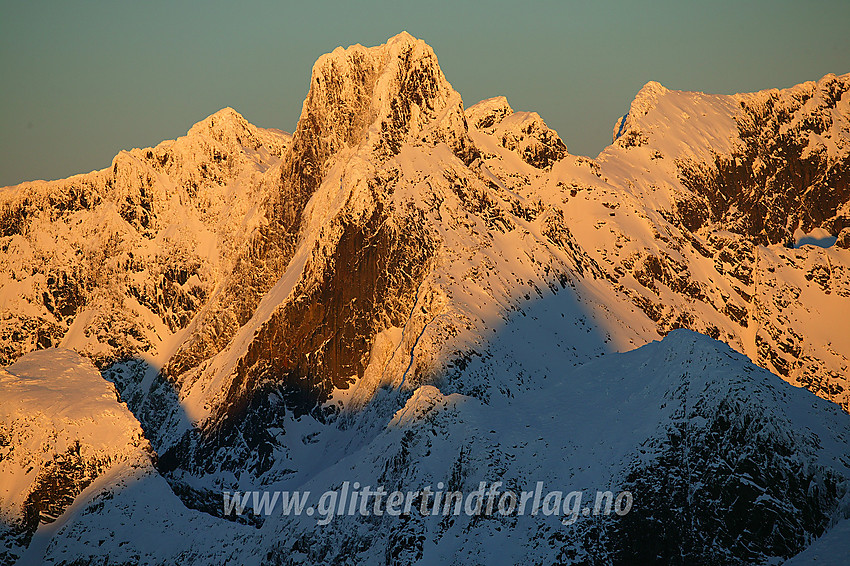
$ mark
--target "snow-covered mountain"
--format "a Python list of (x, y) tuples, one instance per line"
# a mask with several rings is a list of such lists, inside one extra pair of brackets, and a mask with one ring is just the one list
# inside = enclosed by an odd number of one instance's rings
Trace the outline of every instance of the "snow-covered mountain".
[[(614, 142), (595, 159), (575, 156), (536, 113), (514, 111), (503, 96), (465, 107), (425, 43), (402, 32), (382, 46), (339, 48), (317, 60), (295, 134), (253, 127), (230, 108), (215, 113), (175, 141), (119, 154), (109, 169), (54, 182), (38, 182), (0, 189), (0, 350), (5, 364), (52, 345), (77, 351), (94, 362), (138, 420), (157, 455), (156, 464), (120, 470), (78, 502), (45, 550), (53, 562), (98, 561), (127, 536), (126, 562), (139, 555), (154, 563), (224, 561), (335, 563), (345, 555), (351, 563), (490, 562), (633, 563), (637, 560), (736, 563), (792, 557), (847, 511), (850, 337), (842, 330), (850, 313), (850, 74), (788, 88), (730, 97), (671, 91), (651, 81), (614, 127)], [(349, 517), (322, 529), (305, 517), (247, 521), (221, 518), (221, 490), (330, 488), (350, 478), (413, 488), (450, 477), (460, 465), (470, 485), (494, 477), (519, 484), (534, 478), (581, 489), (633, 488), (636, 510), (619, 520), (563, 529), (537, 521), (354, 521)], [(150, 537), (178, 537), (160, 553), (128, 533), (156, 513), (169, 517), (172, 527)], [(766, 372), (712, 340), (682, 331), (649, 345), (680, 327), (723, 341)], [(219, 534), (220, 546), (187, 542), (199, 532)], [(807, 235), (830, 247), (802, 245)], [(685, 514), (689, 522), (660, 519)]]
[(150, 463), (151, 449), (137, 421), (124, 404), (119, 403), (114, 386), (104, 380), (92, 363), (73, 351), (61, 349), (46, 349), (29, 353), (4, 370), (0, 370), (0, 440), (0, 509), (5, 547), (0, 556), (4, 561), (26, 546), (39, 525), (52, 523), (92, 481), (114, 466), (124, 463)]
[(60, 345), (80, 351), (102, 367), (117, 360), (162, 349), (162, 342), (192, 319), (198, 309), (207, 303), (220, 280), (233, 271), (238, 254), (263, 221), (270, 178), (276, 183), (280, 157), (291, 138), (285, 133), (253, 127), (229, 107), (196, 124), (185, 137), (147, 149), (119, 153), (108, 169), (53, 182), (41, 181), (0, 189), (1, 278), (3, 314), (0, 329), (3, 362), (7, 363), (34, 349)]
[[(514, 397), (498, 396), (487, 402), (461, 394), (444, 394), (433, 386), (420, 386), (371, 438), (337, 460), (327, 453), (333, 445), (349, 444), (356, 434), (339, 427), (317, 438), (306, 418), (289, 423), (292, 451), (325, 451), (325, 455), (304, 478), (289, 485), (317, 494), (349, 482), (405, 490), (446, 483), (448, 489), (472, 493), (481, 481), (503, 481), (505, 489), (532, 490), (537, 480), (558, 491), (632, 490), (635, 500), (633, 511), (623, 517), (585, 517), (565, 526), (560, 515), (491, 516), (340, 516), (321, 526), (315, 517), (272, 512), (258, 529), (185, 508), (158, 474), (143, 468), (119, 468), (107, 482), (84, 494), (69, 512), (64, 528), (41, 545), (45, 563), (108, 563), (373, 564), (703, 564), (777, 563), (805, 548), (831, 526), (849, 513), (850, 420), (839, 407), (788, 384), (711, 338), (679, 329), (662, 340), (626, 353), (606, 355), (557, 376), (527, 386)], [(512, 381), (514, 352), (494, 343), (492, 353), (497, 380)], [(537, 354), (530, 351), (517, 362), (526, 365)], [(526, 330), (521, 316), (516, 331)], [(831, 547), (819, 550), (825, 559)]]

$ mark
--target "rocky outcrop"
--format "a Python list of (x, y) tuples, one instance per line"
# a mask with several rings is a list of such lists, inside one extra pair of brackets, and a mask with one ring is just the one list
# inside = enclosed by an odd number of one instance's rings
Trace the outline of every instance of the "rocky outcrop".
[(552, 165), (567, 156), (567, 148), (555, 131), (550, 129), (535, 112), (514, 112), (504, 97), (497, 97), (479, 102), (466, 110), (467, 120), (476, 128), (498, 139), (501, 146), (516, 153), (527, 163), (539, 169), (550, 169)]

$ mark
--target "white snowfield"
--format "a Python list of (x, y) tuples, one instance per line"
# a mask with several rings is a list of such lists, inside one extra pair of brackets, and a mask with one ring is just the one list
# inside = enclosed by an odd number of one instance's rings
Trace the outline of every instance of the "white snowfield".
[[(2, 505), (15, 517), (46, 461), (78, 442), (104, 466), (58, 522), (39, 528), (26, 561), (124, 563), (500, 564), (632, 560), (652, 554), (624, 556), (613, 540), (642, 544), (689, 524), (700, 533), (724, 530), (724, 515), (735, 514), (736, 536), (664, 544), (711, 548), (730, 563), (777, 563), (797, 552), (849, 512), (850, 334), (842, 331), (850, 317), (850, 227), (850, 198), (841, 172), (850, 158), (850, 74), (783, 89), (731, 96), (675, 91), (650, 81), (614, 127), (614, 142), (595, 159), (570, 155), (560, 137), (534, 112), (515, 112), (503, 96), (465, 107), (425, 43), (403, 32), (382, 46), (339, 48), (317, 60), (295, 134), (256, 128), (229, 107), (203, 120), (180, 139), (119, 154), (110, 168), (60, 181), (26, 183), (0, 190), (0, 356), (15, 363), (2, 376), (1, 415), (15, 425), (0, 462), (11, 470)], [(452, 479), (463, 490), (494, 479), (519, 488), (542, 480), (556, 489), (624, 489), (672, 495), (636, 507), (631, 523), (563, 526), (557, 518), (369, 520), (347, 516), (322, 529), (310, 517), (269, 516), (259, 529), (188, 508), (187, 491), (217, 495), (224, 489), (336, 489), (344, 481), (413, 489)], [(280, 392), (262, 390), (295, 366), (320, 369), (297, 384), (309, 393), (328, 388), (315, 404), (331, 417), (297, 413)], [(351, 311), (377, 297), (368, 318), (337, 321), (323, 308)], [(161, 474), (148, 460), (139, 420), (159, 456), (178, 463)], [(801, 162), (814, 171), (810, 185), (798, 191), (792, 173)], [(69, 349), (95, 361), (138, 417), (138, 422), (95, 368)], [(836, 536), (829, 531), (808, 550), (826, 556)], [(50, 414), (47, 440), (31, 430), (39, 414)], [(691, 522), (679, 521), (682, 497), (700, 511)], [(364, 346), (342, 361), (340, 335)], [(339, 369), (344, 385), (323, 383), (323, 372)], [(205, 453), (196, 442), (207, 434), (222, 441)], [(368, 259), (388, 250), (389, 261), (369, 270)], [(364, 240), (353, 252), (344, 247), (353, 232)], [(339, 305), (342, 287), (363, 291)], [(753, 523), (748, 525), (735, 501), (746, 501)], [(770, 525), (774, 534), (759, 537), (757, 524)], [(297, 219), (289, 232), (272, 228)]]

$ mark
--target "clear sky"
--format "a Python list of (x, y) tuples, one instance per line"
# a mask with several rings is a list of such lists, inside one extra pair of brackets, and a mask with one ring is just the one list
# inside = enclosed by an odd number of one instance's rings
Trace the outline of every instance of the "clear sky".
[(612, 126), (644, 83), (655, 79), (670, 88), (726, 93), (785, 87), (829, 73), (850, 73), (850, 0), (691, 2), (687, 0), (630, 2), (412, 2), (202, 2), (11, 2), (0, 0), (0, 186), (38, 178), (53, 179), (107, 167), (119, 150), (147, 146), (182, 135), (195, 123), (224, 106), (232, 106), (255, 125), (293, 131), (308, 87), (312, 64), (318, 56), (343, 44), (377, 45), (404, 29), (429, 43), (435, 50), (445, 75), (469, 105), (490, 96), (505, 95), (516, 110), (536, 110), (561, 136), (572, 153), (594, 156), (610, 142)]

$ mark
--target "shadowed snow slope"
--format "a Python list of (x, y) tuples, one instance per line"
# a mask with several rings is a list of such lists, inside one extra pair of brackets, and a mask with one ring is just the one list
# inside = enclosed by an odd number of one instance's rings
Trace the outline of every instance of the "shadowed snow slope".
[[(46, 557), (102, 561), (114, 542), (125, 539), (152, 563), (221, 561), (234, 556), (242, 563), (295, 564), (456, 564), (647, 563), (694, 564), (717, 560), (725, 564), (774, 563), (799, 551), (848, 510), (850, 418), (835, 405), (789, 385), (715, 340), (681, 329), (663, 339), (628, 353), (607, 355), (527, 387), (520, 396), (494, 398), (488, 403), (461, 394), (444, 395), (431, 385), (418, 388), (398, 412), (379, 423), (380, 433), (349, 455), (288, 487), (311, 491), (313, 505), (324, 490), (341, 488), (344, 481), (411, 491), (444, 482), (446, 491), (474, 492), (480, 481), (503, 481), (502, 490), (533, 490), (539, 480), (547, 490), (585, 490), (584, 506), (592, 505), (596, 490), (631, 490), (635, 497), (632, 511), (624, 517), (580, 518), (572, 525), (561, 524), (565, 514), (482, 518), (413, 515), (409, 518), (345, 516), (319, 527), (316, 517), (285, 515), (278, 507), (258, 531), (182, 509), (153, 475), (135, 483), (122, 481), (103, 486), (101, 495), (91, 494), (90, 512), (80, 508), (55, 537)], [(511, 380), (516, 369), (504, 367), (492, 380)], [(125, 525), (145, 525), (142, 536), (131, 536)], [(190, 540), (206, 540), (204, 548), (191, 545)], [(106, 538), (111, 544), (98, 547), (96, 540)], [(507, 354), (497, 348), (493, 358)]]

